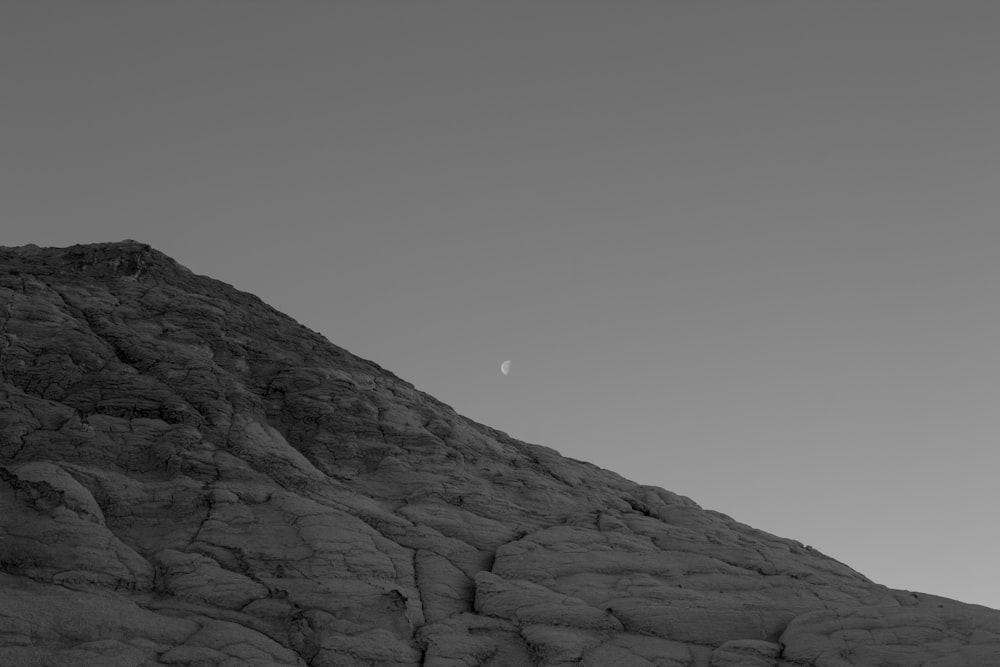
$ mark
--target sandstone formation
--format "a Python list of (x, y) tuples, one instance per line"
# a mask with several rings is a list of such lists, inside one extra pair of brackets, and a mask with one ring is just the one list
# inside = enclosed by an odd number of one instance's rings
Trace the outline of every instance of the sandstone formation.
[(531, 665), (759, 667), (875, 665), (941, 667), (1000, 665), (1000, 611), (877, 585), (849, 567), (797, 542), (761, 532), (663, 489), (637, 485), (615, 474), (473, 422), (371, 362), (357, 358), (251, 296), (188, 270), (144, 244), (128, 241), (66, 248), (0, 248), (0, 665), (124, 667), (151, 665), (236, 667), (373, 665), (454, 667)]

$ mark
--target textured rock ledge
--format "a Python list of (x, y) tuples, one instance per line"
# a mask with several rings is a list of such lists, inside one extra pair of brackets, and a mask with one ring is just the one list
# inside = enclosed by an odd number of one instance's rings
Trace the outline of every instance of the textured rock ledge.
[(890, 590), (800, 543), (758, 531), (662, 489), (636, 485), (616, 475), (472, 422), (383, 369), (344, 351), (253, 297), (190, 271), (146, 245), (131, 241), (66, 248), (0, 248), (0, 664), (99, 666), (180, 665), (432, 665), (838, 666), (851, 665), (978, 666), (1000, 664), (1000, 612), (921, 594)]

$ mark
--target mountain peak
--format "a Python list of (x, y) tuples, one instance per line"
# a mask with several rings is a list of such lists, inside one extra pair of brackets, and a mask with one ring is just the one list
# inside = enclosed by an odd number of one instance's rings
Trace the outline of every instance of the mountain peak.
[(643, 485), (471, 421), (373, 363), (354, 356), (248, 294), (188, 271), (147, 244), (130, 240), (65, 248), (0, 248), (0, 530), (1, 664), (486, 665), (926, 665), (939, 658), (951, 665), (1000, 664), (1000, 612), (927, 595), (891, 590), (803, 544), (754, 529), (667, 490)]
[(52, 247), (40, 247), (34, 244), (18, 247), (0, 247), (0, 258), (10, 270), (25, 270), (61, 272), (76, 271), (94, 278), (118, 278), (138, 280), (166, 272), (189, 271), (171, 258), (147, 244), (129, 239), (124, 241), (76, 245), (64, 248)]

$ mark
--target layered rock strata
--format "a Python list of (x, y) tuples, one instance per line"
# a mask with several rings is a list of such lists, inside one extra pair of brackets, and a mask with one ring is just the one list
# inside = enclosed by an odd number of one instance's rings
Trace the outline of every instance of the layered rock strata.
[(25, 666), (256, 665), (539, 666), (578, 665), (741, 667), (884, 665), (935, 667), (1000, 665), (1000, 611), (880, 586), (850, 568), (793, 540), (766, 534), (663, 489), (646, 486), (471, 421), (371, 362), (355, 357), (245, 292), (193, 273), (145, 244), (128, 242), (56, 248), (0, 248), (0, 664)]

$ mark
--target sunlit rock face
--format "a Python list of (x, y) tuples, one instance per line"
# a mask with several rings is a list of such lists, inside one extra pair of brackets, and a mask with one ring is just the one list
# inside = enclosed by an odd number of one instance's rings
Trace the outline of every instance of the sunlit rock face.
[(249, 295), (191, 272), (144, 244), (130, 241), (65, 248), (0, 248), (0, 665), (162, 665), (362, 665), (435, 666), (612, 665), (703, 666), (1000, 665), (1000, 612), (935, 597), (888, 589), (808, 547), (748, 527), (663, 489), (640, 485), (469, 420), (373, 363), (356, 357)]

